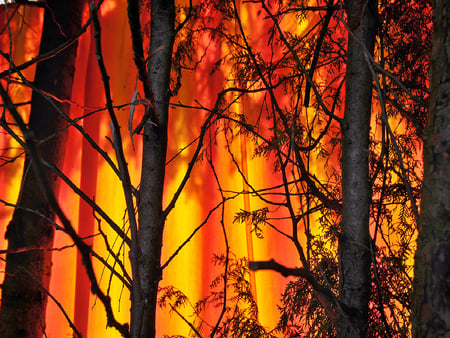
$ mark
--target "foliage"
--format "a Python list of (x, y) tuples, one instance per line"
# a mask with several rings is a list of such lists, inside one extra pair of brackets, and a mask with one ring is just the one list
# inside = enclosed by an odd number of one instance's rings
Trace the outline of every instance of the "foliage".
[[(343, 72), (345, 68), (345, 29), (342, 25), (342, 12), (336, 6), (320, 46), (318, 40), (325, 16), (300, 34), (277, 26), (291, 19), (294, 12), (299, 25), (313, 16), (313, 9), (305, 4), (289, 2), (267, 8), (261, 3), (267, 22), (273, 19), (267, 44), (272, 51), (267, 58), (247, 40), (243, 31), (235, 40), (232, 60), (235, 82), (250, 92), (254, 88), (261, 88), (264, 98), (258, 101), (270, 126), (265, 130), (246, 127), (246, 122), (240, 124), (249, 140), (254, 142), (254, 156), (274, 160), (275, 174), (281, 172), (280, 184), (255, 191), (249, 182), (250, 191), (267, 206), (254, 210), (241, 210), (235, 214), (235, 221), (250, 222), (258, 238), (263, 238), (263, 226), (268, 224), (281, 232), (282, 228), (275, 219), (291, 220), (294, 231), (283, 234), (290, 237), (306, 260), (300, 263), (309, 268), (319, 282), (338, 294), (338, 274), (336, 244), (339, 237), (340, 213), (330, 208), (331, 201), (341, 201), (339, 157)], [(369, 155), (372, 198), (370, 211), (372, 242), (372, 277), (369, 336), (404, 336), (410, 329), (412, 258), (414, 251), (414, 237), (416, 233), (417, 209), (421, 186), (421, 139), (427, 111), (429, 54), (431, 43), (431, 6), (429, 2), (402, 4), (394, 1), (379, 3), (380, 37), (378, 41), (374, 70), (380, 77), (380, 91), (374, 89), (374, 98), (383, 100), (374, 103), (371, 139)], [(281, 299), (281, 319), (277, 328), (285, 336), (334, 336), (333, 326), (315, 295), (314, 289), (307, 280), (300, 278), (289, 283)], [(312, 74), (321, 74), (311, 94), (312, 101), (311, 108), (306, 111), (301, 106), (305, 86)], [(304, 225), (304, 245), (299, 245), (298, 221)], [(309, 168), (321, 166), (327, 175), (315, 174)], [(307, 72), (315, 53), (318, 53), (317, 64)], [(282, 217), (275, 217), (283, 207), (286, 211)], [(278, 199), (274, 197), (280, 190), (283, 197)], [(326, 9), (326, 4), (322, 3), (322, 14)], [(322, 268), (325, 261), (328, 268)]]
[[(213, 264), (227, 269), (215, 278), (210, 285), (210, 294), (194, 304), (189, 303), (186, 296), (180, 291), (171, 286), (162, 288), (160, 292), (159, 305), (163, 307), (168, 306), (180, 316), (182, 308), (190, 307), (193, 314), (188, 317), (194, 317), (192, 327), (193, 331), (190, 336), (195, 337), (204, 332), (206, 328), (215, 330), (215, 336), (220, 337), (242, 337), (253, 338), (262, 337), (271, 338), (275, 336), (258, 322), (258, 310), (256, 302), (252, 294), (249, 279), (248, 262), (246, 258), (237, 258), (232, 255), (228, 258), (224, 255), (215, 255), (212, 260)], [(224, 308), (223, 318), (214, 325), (205, 321), (202, 315), (220, 308)]]

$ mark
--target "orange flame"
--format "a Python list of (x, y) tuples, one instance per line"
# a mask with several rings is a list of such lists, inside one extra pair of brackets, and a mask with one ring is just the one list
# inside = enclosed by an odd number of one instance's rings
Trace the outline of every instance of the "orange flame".
[[(50, 293), (60, 302), (81, 332), (93, 337), (120, 337), (114, 329), (106, 329), (106, 320), (103, 308), (89, 292), (89, 282), (74, 248), (54, 251), (52, 276)], [(220, 224), (220, 211), (216, 211), (208, 221), (164, 270), (161, 286), (175, 285), (194, 302), (208, 294), (211, 281), (220, 271), (210, 263), (213, 254), (225, 252), (224, 236)], [(71, 128), (63, 171), (119, 225), (126, 229), (125, 208), (119, 179), (79, 133)], [(162, 260), (163, 264), (208, 216), (208, 212), (220, 202), (220, 193), (211, 169), (205, 160), (196, 166), (184, 191), (166, 222)], [(105, 1), (110, 6), (101, 13), (102, 34), (105, 63), (111, 78), (112, 97), (117, 105), (130, 103), (135, 89), (136, 77), (127, 19), (125, 1)], [(223, 191), (237, 191), (250, 190), (228, 155), (227, 146), (235, 154), (237, 163), (256, 190), (280, 183), (279, 174), (273, 172), (272, 160), (253, 158), (254, 146), (241, 134), (230, 143), (222, 135), (215, 140), (211, 130), (207, 155), (213, 160)], [(224, 221), (230, 246), (237, 257), (246, 257), (250, 260), (264, 260), (273, 258), (288, 266), (299, 266), (298, 256), (292, 243), (272, 229), (266, 229), (264, 241), (256, 240), (249, 223), (244, 227), (233, 223), (234, 213), (241, 209), (254, 210), (264, 206), (259, 199), (249, 194), (243, 194), (225, 204)], [(183, 85), (174, 101), (194, 106), (196, 100), (206, 107), (212, 108), (217, 95), (227, 84), (224, 79), (231, 68), (227, 65), (210, 75), (213, 64), (228, 51), (223, 46), (214, 45), (205, 34), (198, 48), (198, 58), (202, 60), (196, 71), (183, 73)], [(85, 33), (80, 39), (72, 101), (72, 119), (89, 114), (104, 105), (103, 87), (98, 73), (91, 36)], [(92, 208), (79, 198), (70, 188), (62, 184), (59, 201), (82, 237), (95, 236), (87, 240), (102, 257), (109, 257), (103, 239), (99, 232), (99, 226), (126, 261), (127, 255), (116, 235), (104, 222), (98, 222), (93, 216)], [(14, 16), (10, 24), (14, 62), (20, 64), (37, 54), (42, 22), (42, 11), (23, 6), (19, 9), (27, 26), (19, 27), (22, 17)], [(252, 292), (259, 306), (259, 320), (265, 327), (274, 327), (279, 319), (276, 307), (287, 280), (277, 274), (263, 271), (250, 275)], [(193, 141), (199, 134), (205, 115), (201, 110), (173, 107), (170, 112), (168, 159), (172, 158)], [(261, 24), (263, 15), (257, 5), (247, 4), (239, 9), (245, 30), (253, 47), (269, 59), (271, 51), (266, 47), (270, 22)], [(134, 149), (127, 129), (130, 106), (116, 110), (121, 124), (128, 164), (134, 186), (139, 184), (142, 147), (138, 136), (133, 137)], [(104, 290), (109, 289), (113, 302), (113, 309), (122, 323), (129, 320), (129, 293), (97, 262), (96, 271)], [(99, 145), (114, 159), (114, 152), (106, 137), (111, 134), (106, 114), (102, 110), (82, 119), (82, 126)], [(187, 148), (166, 166), (165, 205), (170, 200), (183, 177), (192, 155), (192, 148)], [(1, 198), (6, 201), (14, 200), (20, 186), (21, 160), (0, 168)], [(47, 317), (47, 336), (63, 337), (73, 334), (55, 302), (49, 301)], [(190, 330), (185, 323), (166, 309), (158, 309), (158, 334), (187, 334)], [(257, 120), (262, 96), (255, 94), (240, 100), (234, 111), (244, 114), (249, 121)], [(311, 28), (318, 19), (304, 20), (300, 26), (293, 14), (292, 20), (283, 20), (283, 29), (304, 30)], [(11, 84), (11, 92), (15, 102), (27, 102), (30, 98), (30, 90), (19, 85)], [(8, 156), (18, 155), (17, 144), (5, 135), (0, 135), (0, 149), (10, 149)], [(320, 180), (328, 176), (321, 163), (311, 161), (311, 168)], [(13, 210), (3, 207), (0, 211), (0, 226), (4, 230)], [(66, 235), (57, 232), (54, 247), (61, 248), (71, 244)], [(217, 317), (217, 310), (211, 310), (204, 317), (212, 323)], [(1, 34), (1, 47), (9, 46), (8, 34)], [(288, 106), (290, 98), (280, 91), (280, 102)], [(137, 105), (134, 120), (138, 122), (144, 110)], [(325, 82), (327, 75), (324, 70), (315, 76)], [(331, 165), (339, 166), (338, 154), (334, 154)], [(32, 79), (34, 70), (31, 66), (25, 74)], [(20, 110), (26, 116), (29, 110), (28, 104)], [(0, 248), (6, 248), (5, 240), (0, 237)], [(0, 64), (2, 70), (9, 67), (3, 60)], [(311, 220), (313, 228), (316, 220)]]

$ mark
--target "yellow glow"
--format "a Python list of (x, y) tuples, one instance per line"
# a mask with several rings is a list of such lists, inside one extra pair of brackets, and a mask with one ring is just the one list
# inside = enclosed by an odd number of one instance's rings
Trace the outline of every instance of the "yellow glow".
[[(254, 189), (264, 189), (282, 183), (281, 173), (273, 171), (274, 158), (252, 158), (255, 148), (251, 140), (233, 130), (233, 136), (220, 134), (216, 139), (214, 132), (225, 126), (221, 121), (213, 126), (205, 139), (206, 151), (202, 160), (197, 163), (175, 209), (169, 215), (166, 221), (161, 263), (165, 263), (206, 218), (209, 211), (221, 201), (219, 188), (207, 159), (212, 160), (223, 190), (227, 196), (249, 189), (230, 157), (227, 148), (234, 154), (236, 161)], [(188, 296), (192, 304), (211, 293), (210, 283), (224, 269), (211, 264), (212, 255), (225, 253), (225, 240), (221, 225), (221, 211), (219, 207), (210, 218), (163, 271), (162, 287), (174, 285)], [(126, 12), (126, 2), (107, 0), (102, 6), (101, 13), (103, 52), (110, 79), (114, 105), (130, 103), (135, 86), (136, 78)], [(266, 206), (257, 196), (244, 194), (225, 203), (224, 220), (228, 243), (236, 257), (246, 257), (250, 260), (267, 260), (272, 258), (289, 267), (301, 266), (294, 244), (268, 226), (264, 226), (264, 239), (257, 239), (250, 224), (233, 224), (233, 218), (242, 209), (250, 211)], [(127, 232), (128, 226), (121, 182), (102, 158), (97, 165), (83, 157), (89, 149), (78, 132), (70, 128), (64, 171), (77, 186), (82, 186), (87, 175), (97, 176), (87, 188), (97, 204), (120, 226)], [(218, 59), (232, 52), (228, 46), (210, 43), (208, 34), (204, 34), (200, 39), (195, 58), (202, 61), (195, 72), (183, 72), (183, 86), (172, 102), (197, 106), (196, 100), (209, 109), (213, 108), (217, 95), (224, 87), (237, 85), (223, 80), (232, 72), (228, 63), (211, 75), (211, 67)], [(168, 159), (183, 151), (167, 165), (163, 205), (167, 206), (183, 178), (197, 143), (185, 149), (198, 136), (207, 112), (196, 109), (170, 108)], [(105, 105), (98, 73), (91, 68), (97, 61), (89, 58), (90, 32), (80, 37), (73, 95), (72, 117), (78, 117), (91, 110), (80, 107), (101, 107)], [(54, 251), (52, 276), (50, 291), (74, 320), (76, 280), (76, 251), (73, 247)], [(273, 328), (278, 320), (277, 306), (281, 294), (289, 280), (274, 272), (261, 271), (250, 275), (252, 290), (259, 307), (259, 320), (266, 327)], [(21, 12), (31, 25), (20, 28), (17, 17), (11, 24), (14, 47), (13, 54), (17, 65), (37, 55), (42, 21), (42, 11), (38, 10)], [(239, 6), (243, 26), (253, 48), (269, 59), (271, 51), (267, 44), (270, 20), (261, 21), (265, 15), (256, 4), (246, 3)], [(122, 323), (129, 322), (130, 293), (94, 259), (96, 272), (103, 290), (109, 289), (116, 318)], [(137, 189), (140, 178), (141, 136), (135, 135), (133, 151), (128, 128), (129, 106), (116, 111), (119, 120), (132, 182)], [(88, 308), (79, 310), (89, 312), (88, 337), (121, 337), (115, 329), (107, 329), (103, 305), (91, 294)], [(0, 198), (13, 202), (18, 194), (22, 169), (21, 160), (0, 169)], [(188, 334), (190, 330), (186, 323), (167, 308), (158, 308), (158, 337), (168, 334)], [(49, 299), (47, 318), (47, 336), (52, 337), (72, 336), (72, 331), (57, 306)], [(65, 212), (77, 230), (81, 229), (80, 198), (66, 185), (62, 184), (59, 200)], [(313, 151), (308, 167), (321, 182), (325, 182), (334, 168), (340, 172), (339, 151), (337, 147), (326, 165)], [(98, 132), (98, 143), (115, 162), (115, 153), (107, 137), (111, 138), (108, 113), (102, 110), (90, 133)], [(264, 94), (254, 94), (241, 99), (230, 111), (246, 115), (247, 121), (256, 122)], [(307, 31), (318, 20), (315, 14), (300, 22), (292, 13), (280, 23), (283, 30), (300, 33)], [(291, 235), (292, 227), (285, 209), (270, 206), (274, 218), (273, 223), (281, 230)], [(93, 249), (113, 265), (113, 260), (109, 257), (102, 237), (98, 235), (98, 222), (94, 221)], [(30, 100), (30, 90), (12, 83), (10, 89), (16, 103)], [(100, 226), (116, 250), (122, 244), (103, 219)], [(54, 248), (61, 248), (72, 244), (67, 235), (57, 231)], [(282, 110), (292, 104), (292, 98), (280, 89), (277, 93)], [(307, 125), (316, 112), (314, 107), (304, 108), (299, 118)], [(217, 319), (219, 309), (209, 307), (202, 316), (211, 324)], [(4, 229), (12, 214), (12, 209), (1, 208), (0, 221)], [(314, 75), (316, 83), (326, 84), (329, 76), (323, 68)], [(16, 143), (4, 135), (0, 135), (0, 148), (17, 147)], [(317, 213), (309, 218), (312, 234), (320, 232)], [(299, 225), (298, 236), (303, 247), (306, 243), (303, 220)], [(304, 207), (302, 198), (291, 198), (295, 211)], [(261, 121), (263, 133), (270, 133), (271, 121)], [(137, 124), (142, 114), (142, 107), (137, 107), (133, 124)], [(128, 263), (128, 248), (119, 252), (122, 258)], [(25, 73), (29, 80), (33, 78), (34, 68), (30, 67)], [(28, 116), (29, 105), (19, 109), (23, 117)], [(189, 306), (181, 310), (186, 317), (193, 313)], [(4, 33), (0, 42), (2, 46), (10, 46)], [(0, 248), (6, 248), (6, 241), (0, 235)], [(272, 51), (278, 57), (285, 51), (281, 49)], [(8, 66), (1, 58), (0, 67), (5, 70)], [(12, 157), (20, 152), (17, 148), (8, 154)], [(94, 98), (88, 99), (90, 89), (95, 92)], [(374, 130), (375, 137), (380, 138), (379, 128)], [(86, 120), (79, 123), (85, 126), (89, 124)], [(326, 145), (329, 140), (325, 137), (322, 142)], [(229, 27), (239, 33), (238, 27)]]

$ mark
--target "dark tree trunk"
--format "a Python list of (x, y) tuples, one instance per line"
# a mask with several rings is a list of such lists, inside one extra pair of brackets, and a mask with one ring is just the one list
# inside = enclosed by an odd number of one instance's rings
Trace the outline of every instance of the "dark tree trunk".
[(340, 263), (340, 298), (344, 305), (345, 318), (339, 319), (338, 331), (339, 337), (362, 337), (366, 336), (368, 320), (368, 304), (370, 289), (369, 214), (369, 207), (370, 199), (368, 169), (368, 153), (372, 90), (372, 75), (363, 54), (364, 46), (369, 54), (373, 54), (376, 32), (376, 0), (347, 0), (345, 4), (348, 18), (349, 33), (347, 59), (345, 108), (343, 130), (343, 154), (342, 161), (343, 183), (343, 210), (341, 236), (339, 241)]
[(142, 174), (140, 188), (139, 221), (140, 259), (141, 286), (144, 300), (143, 326), (141, 330), (141, 337), (154, 337), (156, 332), (155, 319), (157, 300), (158, 284), (162, 277), (160, 262), (163, 231), (165, 219), (162, 208), (162, 204), (167, 144), (168, 103), (170, 98), (169, 87), (172, 51), (174, 39), (174, 25), (175, 9), (173, 0), (153, 0), (151, 4), (151, 38), (149, 72), (159, 122), (155, 124), (149, 121), (145, 126), (143, 140), (143, 151)]
[(450, 199), (449, 195), (450, 187), (450, 71), (450, 11), (446, 0), (435, 0), (433, 6), (433, 20), (434, 26), (430, 84), (431, 90), (428, 120), (425, 139), (424, 152), (424, 176), (419, 224), (419, 232), (415, 262), (413, 325), (413, 337), (450, 337)]
[[(11, 221), (5, 236), (8, 241), (8, 250), (26, 248), (39, 248), (19, 253), (8, 253), (7, 258), (5, 277), (2, 287), (2, 298), (0, 312), (0, 337), (37, 337), (42, 337), (45, 327), (45, 316), (47, 296), (43, 289), (48, 289), (50, 280), (52, 251), (54, 235), (54, 227), (45, 219), (35, 214), (26, 211), (25, 209), (35, 210), (53, 220), (54, 215), (40, 189), (38, 179), (31, 167), (31, 160), (27, 155), (25, 162), (20, 195)], [(57, 112), (38, 92), (33, 92), (32, 99), (29, 126), (34, 133), (40, 155), (45, 160), (60, 167), (63, 161), (66, 138), (66, 132), (62, 129), (67, 125)], [(50, 51), (80, 30), (83, 0), (69, 1), (47, 0), (40, 49), (40, 53)], [(73, 44), (50, 59), (41, 62), (37, 65), (34, 85), (41, 90), (64, 100), (70, 99), (71, 96), (77, 45)], [(47, 179), (56, 196), (59, 188), (59, 182), (55, 173), (47, 169)], [(61, 110), (68, 114), (70, 105), (54, 101)]]

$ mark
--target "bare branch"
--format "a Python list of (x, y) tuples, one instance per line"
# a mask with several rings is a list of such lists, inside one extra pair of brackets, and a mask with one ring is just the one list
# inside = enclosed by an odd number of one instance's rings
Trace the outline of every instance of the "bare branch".
[(134, 131), (133, 134), (139, 134), (142, 130), (149, 117), (152, 123), (159, 124), (159, 120), (157, 115), (154, 96), (151, 83), (146, 66), (144, 54), (142, 36), (141, 37), (142, 32), (140, 22), (140, 14), (139, 12), (140, 0), (128, 0), (128, 6), (127, 10), (134, 54), (134, 60), (138, 71), (139, 79), (142, 82), (144, 91), (145, 99), (149, 102), (147, 103), (144, 116), (138, 126)]
[(102, 77), (106, 99), (106, 104), (111, 120), (111, 129), (113, 136), (114, 147), (121, 176), (122, 185), (125, 197), (127, 209), (131, 232), (131, 245), (130, 258), (132, 269), (132, 276), (133, 280), (132, 289), (132, 298), (135, 303), (132, 309), (132, 317), (136, 319), (141, 317), (142, 312), (140, 298), (141, 300), (141, 286), (139, 266), (139, 245), (138, 230), (132, 193), (132, 186), (126, 160), (124, 154), (120, 131), (120, 127), (113, 109), (111, 94), (109, 84), (109, 78), (103, 60), (101, 48), (101, 30), (95, 6), (91, 3), (90, 8), (94, 26), (94, 34), (96, 50), (96, 54), (98, 63)]

